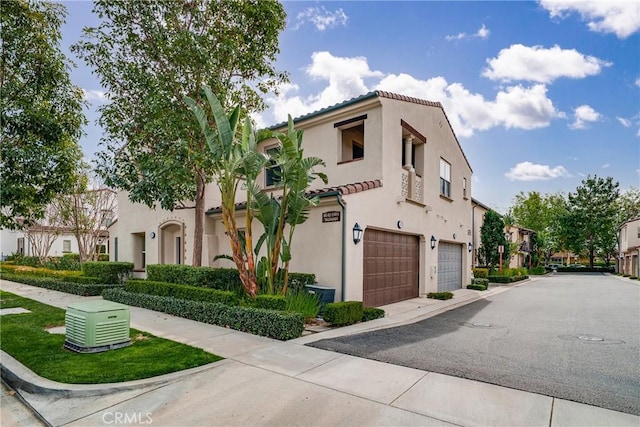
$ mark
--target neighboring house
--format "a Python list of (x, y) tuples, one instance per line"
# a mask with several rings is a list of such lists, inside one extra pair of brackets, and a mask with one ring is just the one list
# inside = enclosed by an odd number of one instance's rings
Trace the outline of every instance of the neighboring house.
[(628, 274), (632, 276), (640, 277), (640, 217), (628, 221), (622, 224), (618, 231), (619, 252), (617, 266), (617, 272), (624, 274)]
[[(440, 103), (380, 91), (376, 91), (295, 119), (296, 128), (304, 130), (304, 156), (320, 157), (326, 162), (327, 186), (317, 179), (309, 190), (320, 198), (319, 206), (311, 210), (308, 221), (297, 227), (292, 249), (291, 271), (315, 273), (319, 284), (335, 289), (336, 300), (363, 300), (367, 306), (377, 306), (425, 295), (429, 292), (459, 289), (469, 283), (473, 248), (471, 190), (472, 171)], [(133, 262), (138, 270), (155, 263), (176, 264), (191, 260), (194, 210), (155, 211), (128, 201), (126, 193), (119, 193), (119, 221), (110, 227), (114, 259)], [(221, 220), (219, 191), (211, 183), (206, 190), (206, 204), (212, 207), (206, 212), (203, 259), (205, 265), (234, 267), (230, 261), (223, 259), (212, 262), (216, 255), (232, 253)], [(267, 169), (260, 178), (267, 188), (273, 185), (273, 174)], [(258, 147), (263, 153), (277, 147), (267, 140)], [(283, 124), (271, 128), (284, 131)], [(360, 241), (354, 239), (361, 228)]]
[(507, 238), (507, 242), (513, 243), (513, 242), (517, 243), (517, 249), (510, 254), (509, 268), (517, 268), (521, 267), (528, 268), (532, 268), (532, 259), (531, 255), (532, 249), (532, 237), (535, 233), (535, 231), (530, 229), (525, 228), (518, 225), (513, 225), (505, 227), (505, 237)]
[[(78, 244), (72, 230), (66, 227), (35, 226), (30, 232), (32, 235), (32, 240), (41, 245), (48, 239), (54, 240), (53, 241), (47, 255), (58, 257), (68, 253), (78, 253)], [(0, 232), (0, 241), (1, 248), (0, 255), (2, 260), (11, 255), (16, 254), (27, 256), (37, 256), (37, 251), (29, 237), (29, 232), (26, 230), (16, 230), (2, 229)]]
[(492, 209), (474, 198), (472, 198), (472, 244), (473, 256), (472, 265), (475, 266), (481, 265), (478, 258), (479, 251), (482, 241), (480, 231), (484, 221), (485, 214)]
[(550, 264), (557, 264), (562, 266), (566, 266), (572, 264), (580, 262), (580, 256), (576, 255), (569, 251), (560, 251), (562, 252), (557, 252), (553, 254), (550, 258)]

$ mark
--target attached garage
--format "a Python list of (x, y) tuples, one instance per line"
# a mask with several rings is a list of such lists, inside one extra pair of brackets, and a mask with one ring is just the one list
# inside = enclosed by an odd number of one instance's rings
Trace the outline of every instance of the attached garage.
[(462, 245), (443, 242), (438, 243), (438, 282), (437, 286), (438, 292), (450, 291), (462, 288)]
[(419, 293), (419, 240), (417, 236), (395, 233), (367, 228), (364, 233), (363, 300), (366, 307), (375, 307), (417, 297)]

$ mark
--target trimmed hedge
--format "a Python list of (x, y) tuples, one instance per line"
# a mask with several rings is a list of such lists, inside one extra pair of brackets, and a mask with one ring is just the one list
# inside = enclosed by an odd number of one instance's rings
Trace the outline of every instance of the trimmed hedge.
[(511, 283), (519, 281), (528, 279), (528, 275), (522, 275), (520, 276), (513, 276), (509, 277), (505, 276), (489, 276), (488, 281), (494, 283)]
[[(242, 290), (241, 282), (237, 270), (232, 268), (197, 267), (185, 265), (172, 265), (154, 264), (146, 266), (147, 276), (148, 280), (161, 282), (181, 284), (204, 287), (222, 290), (238, 292)], [(289, 272), (289, 283), (288, 287), (290, 291), (297, 292), (304, 289), (305, 285), (316, 284), (316, 279), (315, 274)]]
[(488, 288), (487, 287), (486, 285), (476, 284), (469, 284), (471, 285), (467, 285), (467, 289), (471, 289), (475, 290), (484, 291)]
[(481, 285), (487, 287), (489, 283), (489, 279), (485, 278), (473, 278), (471, 284), (474, 285)]
[(547, 273), (545, 267), (541, 266), (537, 267), (533, 267), (533, 268), (529, 270), (529, 274), (532, 275), (543, 275)]
[(278, 295), (258, 294), (253, 302), (253, 306), (257, 308), (275, 310), (286, 311), (287, 307), (287, 301), (284, 295)]
[(372, 307), (365, 307), (363, 310), (363, 315), (361, 321), (364, 322), (381, 318), (385, 317), (385, 312), (383, 309)]
[(472, 271), (475, 278), (487, 278), (489, 274), (489, 270), (486, 268), (472, 268)]
[(586, 267), (582, 268), (576, 267), (559, 267), (557, 268), (557, 272), (594, 272), (603, 273), (605, 272), (612, 273), (616, 272), (613, 266), (609, 267), (598, 267), (590, 268)]
[(362, 301), (345, 301), (343, 302), (329, 303), (325, 305), (323, 317), (324, 320), (337, 326), (349, 325), (359, 321), (363, 318), (364, 308)]
[(447, 300), (453, 298), (453, 293), (449, 292), (433, 292), (427, 294), (427, 298), (429, 298), (441, 300)]
[(205, 323), (217, 325), (241, 331), (282, 340), (286, 340), (299, 337), (304, 329), (304, 317), (299, 313), (290, 313), (249, 307), (231, 306), (219, 303), (195, 301), (170, 297), (127, 292), (121, 289), (107, 289), (102, 294), (103, 298), (128, 305), (141, 307)]
[(192, 286), (150, 281), (148, 280), (131, 279), (126, 282), (125, 289), (128, 292), (138, 293), (161, 296), (165, 296), (197, 301), (222, 303), (228, 305), (238, 305), (238, 299), (235, 293), (231, 292)]
[(106, 262), (98, 261), (96, 262), (86, 262), (82, 264), (82, 270), (86, 276), (97, 277), (101, 279), (103, 283), (115, 283), (119, 284), (124, 283), (126, 279), (130, 278), (132, 274), (134, 265), (129, 262)]
[(65, 276), (67, 277), (63, 277), (59, 278), (63, 281), (80, 284), (103, 284), (102, 280), (101, 279), (97, 277), (83, 276)]
[[(100, 295), (105, 289), (120, 288), (123, 286), (121, 285), (94, 283), (90, 283), (84, 284), (47, 277), (42, 277), (12, 274), (8, 273), (3, 273), (1, 278), (11, 281), (48, 289), (83, 296), (95, 296)], [(65, 278), (67, 279), (76, 279), (78, 278)]]

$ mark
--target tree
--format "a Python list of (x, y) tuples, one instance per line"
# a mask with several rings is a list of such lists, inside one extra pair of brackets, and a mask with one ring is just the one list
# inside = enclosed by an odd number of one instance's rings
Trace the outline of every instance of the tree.
[(536, 231), (536, 244), (534, 250), (538, 251), (538, 258), (542, 257), (547, 265), (552, 255), (556, 252), (562, 249), (562, 236), (560, 224), (560, 219), (566, 212), (566, 198), (562, 193), (546, 194), (541, 194), (534, 191), (526, 194), (521, 192), (515, 196), (512, 209), (513, 215), (516, 223), (524, 227)]
[(63, 230), (64, 224), (64, 220), (59, 199), (46, 206), (44, 217), (40, 220), (36, 221), (25, 227), (25, 231), (30, 244), (32, 254), (37, 257), (42, 264), (49, 255), (51, 248)]
[(625, 222), (640, 217), (640, 189), (633, 187), (629, 187), (627, 190), (620, 192), (618, 199), (616, 201), (617, 211), (619, 215), (617, 219), (618, 227), (622, 225)]
[(500, 256), (499, 251), (499, 246), (503, 246), (502, 260), (507, 263), (510, 258), (509, 249), (505, 236), (505, 225), (500, 215), (494, 211), (490, 210), (485, 213), (483, 224), (480, 231), (481, 235), (481, 246), (479, 249), (479, 256), (481, 260), (490, 270), (494, 270), (499, 263)]
[[(282, 272), (283, 284), (279, 292), (286, 293), (291, 248), (295, 227), (307, 220), (309, 208), (319, 202), (317, 197), (309, 198), (306, 193), (310, 184), (318, 177), (327, 182), (326, 175), (314, 171), (314, 167), (325, 164), (320, 158), (303, 158), (302, 141), (302, 131), (296, 131), (290, 116), (287, 134), (275, 133), (267, 130), (255, 131), (249, 119), (245, 118), (240, 142), (237, 138), (237, 127), (241, 108), (237, 107), (227, 117), (218, 99), (206, 85), (203, 89), (206, 96), (213, 121), (194, 99), (185, 97), (185, 101), (193, 111), (210, 151), (212, 159), (212, 172), (221, 194), (222, 219), (232, 250), (232, 258), (237, 267), (244, 290), (250, 297), (255, 297), (261, 286), (266, 286), (268, 293), (276, 293), (276, 277)], [(273, 192), (266, 193), (257, 183), (258, 176), (267, 165), (273, 166), (276, 176), (276, 187), (281, 191), (279, 199), (274, 198)], [(236, 218), (236, 204), (238, 200), (238, 189), (241, 185), (245, 189), (246, 201), (244, 233), (240, 233)], [(279, 152), (272, 157), (258, 151), (257, 144), (267, 139), (278, 139)], [(253, 246), (253, 222), (254, 218), (262, 224), (264, 232)], [(255, 259), (261, 252), (261, 246), (266, 243), (266, 254), (256, 263)], [(289, 226), (288, 239), (285, 235), (285, 225)]]
[(96, 249), (106, 235), (106, 229), (113, 217), (117, 206), (117, 199), (115, 191), (105, 186), (102, 181), (86, 168), (76, 176), (75, 188), (72, 194), (67, 196), (61, 200), (60, 204), (65, 225), (72, 230), (78, 244), (80, 262), (98, 260), (99, 253)]
[(165, 209), (195, 209), (193, 265), (201, 265), (204, 227), (205, 186), (213, 180), (212, 168), (214, 161), (209, 154), (205, 140), (184, 100), (185, 96), (204, 102), (200, 93), (202, 85), (206, 85), (219, 95), (223, 106), (240, 104), (246, 108), (242, 114), (263, 109), (265, 105), (260, 96), (288, 79), (286, 74), (277, 71), (272, 64), (278, 53), (278, 35), (285, 27), (285, 11), (278, 2), (271, 0), (213, 0), (134, 2), (127, 1), (97, 0), (93, 8), (103, 21), (97, 28), (84, 28), (83, 39), (71, 49), (92, 66), (109, 94), (110, 103), (102, 106), (100, 122), (106, 134), (103, 141), (107, 148), (99, 154), (100, 162), (99, 170), (109, 186), (127, 191), (131, 201), (154, 207), (158, 204)]
[(66, 8), (59, 4), (47, 2), (30, 2), (23, 0), (2, 1), (0, 9), (0, 22), (2, 37), (0, 80), (0, 125), (2, 130), (0, 144), (0, 227), (13, 229), (20, 228), (22, 223), (27, 226), (44, 217), (47, 206), (60, 194), (68, 193), (72, 188), (72, 179), (82, 155), (78, 142), (85, 120), (82, 110), (83, 104), (83, 91), (71, 83), (69, 72), (70, 63), (61, 51), (60, 46), (61, 35), (60, 30), (66, 15)]
[(577, 254), (584, 252), (588, 252), (590, 268), (593, 268), (594, 257), (598, 252), (606, 256), (615, 245), (611, 245), (616, 239), (618, 225), (617, 220), (616, 201), (619, 195), (619, 183), (613, 181), (613, 177), (601, 178), (588, 176), (577, 189), (575, 193), (568, 193), (568, 212), (562, 217), (562, 227), (567, 247)]

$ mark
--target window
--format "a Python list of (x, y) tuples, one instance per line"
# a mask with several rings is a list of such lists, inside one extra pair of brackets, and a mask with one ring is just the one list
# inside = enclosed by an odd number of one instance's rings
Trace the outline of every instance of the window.
[(70, 253), (71, 251), (71, 240), (63, 240), (63, 253)]
[(451, 198), (451, 165), (443, 159), (440, 159), (440, 193), (446, 197)]
[(17, 253), (21, 255), (24, 255), (25, 253), (25, 238), (23, 237), (17, 239)]
[(637, 237), (640, 238), (640, 227), (638, 227), (637, 232)]
[[(265, 187), (271, 187), (275, 185), (279, 182), (280, 178), (279, 173), (280, 175), (281, 168), (278, 166), (276, 166), (276, 162), (274, 160), (270, 160), (269, 164), (266, 168), (265, 173)], [(266, 153), (270, 156), (274, 156), (278, 153), (279, 149), (278, 147), (272, 147), (266, 149)]]
[(464, 178), (463, 179), (463, 198), (467, 199), (467, 181), (466, 177)]
[(365, 154), (364, 121), (368, 116), (364, 115), (333, 124), (334, 127), (339, 129), (339, 150), (338, 163), (348, 162), (363, 159)]
[(118, 262), (118, 237), (115, 237), (114, 240), (114, 261), (117, 262)]

